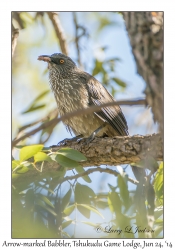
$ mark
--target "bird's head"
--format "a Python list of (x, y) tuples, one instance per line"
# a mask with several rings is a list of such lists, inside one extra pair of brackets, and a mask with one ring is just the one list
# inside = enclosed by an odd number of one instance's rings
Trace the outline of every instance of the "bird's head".
[(42, 55), (38, 57), (38, 61), (39, 60), (43, 61), (48, 62), (48, 67), (50, 71), (53, 67), (59, 71), (60, 73), (65, 72), (72, 69), (76, 67), (76, 65), (71, 58), (61, 53), (55, 53), (50, 56), (46, 55)]

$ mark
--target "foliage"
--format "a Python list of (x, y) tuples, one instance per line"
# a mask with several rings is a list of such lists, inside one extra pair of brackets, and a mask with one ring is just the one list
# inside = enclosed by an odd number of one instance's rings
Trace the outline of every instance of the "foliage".
[[(96, 237), (102, 236), (104, 237), (127, 238), (129, 237), (134, 238), (139, 236), (133, 228), (129, 234), (128, 229), (136, 223), (137, 215), (134, 199), (134, 193), (128, 189), (128, 179), (126, 174), (122, 168), (118, 168), (120, 174), (117, 179), (117, 183), (116, 188), (109, 184), (109, 190), (105, 195), (102, 193), (95, 193), (91, 187), (91, 180), (89, 176), (83, 176), (85, 184), (80, 183), (78, 179), (70, 180), (66, 180), (65, 177), (70, 177), (70, 171), (76, 170), (79, 173), (85, 171), (79, 164), (87, 159), (79, 152), (69, 148), (65, 148), (55, 152), (42, 147), (44, 145), (33, 145), (29, 146), (20, 147), (19, 160), (12, 160), (12, 177), (14, 180), (12, 191), (12, 234), (14, 238), (54, 238), (52, 237), (60, 238), (64, 237), (68, 238), (77, 237), (76, 226), (81, 223), (89, 226), (95, 229)], [(162, 204), (158, 203), (154, 213), (156, 219), (154, 229), (156, 238), (161, 233), (163, 226), (162, 218), (163, 214)], [(157, 198), (163, 200), (162, 162), (157, 173), (154, 182), (154, 186)], [(33, 182), (25, 183), (16, 181), (22, 173), (24, 180), (27, 172), (34, 168), (41, 173), (35, 178)], [(55, 160), (60, 166), (57, 172), (50, 172), (42, 175), (42, 169), (44, 168), (44, 162), (54, 162)], [(93, 235), (92, 230), (89, 237)], [(66, 192), (63, 191), (66, 186)], [(79, 217), (83, 217), (82, 221)], [(92, 219), (95, 214), (95, 219)], [(26, 223), (29, 226), (25, 227)]]

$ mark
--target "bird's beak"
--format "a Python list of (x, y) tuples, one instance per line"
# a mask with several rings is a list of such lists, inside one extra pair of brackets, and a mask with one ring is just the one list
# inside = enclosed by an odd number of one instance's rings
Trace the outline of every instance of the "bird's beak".
[(41, 60), (49, 63), (50, 61), (51, 63), (51, 57), (47, 55), (40, 55), (42, 56), (38, 56), (38, 60)]

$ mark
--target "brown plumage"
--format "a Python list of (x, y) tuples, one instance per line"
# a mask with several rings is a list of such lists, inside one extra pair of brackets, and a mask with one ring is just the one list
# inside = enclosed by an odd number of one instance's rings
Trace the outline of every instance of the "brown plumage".
[[(80, 108), (87, 108), (93, 105), (99, 105), (108, 102), (114, 101), (114, 99), (102, 84), (91, 75), (83, 71), (76, 66), (72, 59), (60, 53), (56, 53), (50, 56), (43, 55), (38, 57), (38, 60), (42, 60), (48, 62), (49, 73), (49, 77), (50, 85), (55, 97), (60, 115), (62, 115)], [(120, 106), (114, 106), (110, 107), (101, 108), (101, 110), (92, 114), (78, 116), (65, 121), (64, 123), (69, 131), (69, 132), (73, 131), (76, 136), (81, 134), (83, 138), (84, 137), (89, 137), (97, 129), (104, 124), (106, 125), (98, 132), (96, 136), (113, 136), (118, 135), (123, 136), (128, 135), (128, 128), (127, 123), (123, 114), (121, 110)]]

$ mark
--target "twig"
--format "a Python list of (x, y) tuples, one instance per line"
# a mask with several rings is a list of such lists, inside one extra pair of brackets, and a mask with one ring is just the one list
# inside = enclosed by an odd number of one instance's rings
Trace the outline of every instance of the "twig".
[(80, 53), (79, 42), (80, 36), (78, 36), (78, 31), (79, 27), (77, 21), (76, 13), (74, 11), (73, 14), (73, 18), (75, 26), (75, 42), (77, 50), (78, 59), (78, 63), (81, 68), (82, 66)]
[(68, 47), (65, 36), (63, 29), (60, 22), (58, 14), (55, 12), (47, 12), (48, 15), (50, 19), (51, 20), (55, 30), (57, 36), (59, 41), (62, 53), (65, 53), (63, 54), (68, 55)]
[(44, 123), (37, 128), (29, 132), (17, 139), (14, 139), (12, 143), (12, 146), (14, 146), (19, 142), (32, 135), (33, 135), (41, 130), (46, 128), (50, 126), (52, 126), (56, 123), (61, 122), (59, 121), (64, 121), (71, 118), (75, 116), (79, 116), (83, 114), (89, 114), (97, 111), (104, 107), (119, 105), (146, 105), (146, 103), (145, 99), (139, 99), (141, 100), (137, 100), (127, 101), (129, 100), (123, 101), (117, 101), (105, 103), (98, 106), (94, 105), (86, 109), (79, 109), (72, 112), (70, 112), (63, 116), (59, 118), (55, 118), (50, 121)]
[[(90, 169), (86, 171), (73, 176), (69, 176), (65, 177), (58, 182), (58, 184), (60, 184), (66, 181), (70, 180), (77, 179), (86, 175), (88, 175), (95, 172), (106, 173), (111, 174), (115, 176), (117, 176), (120, 174), (116, 171), (108, 168), (103, 169), (105, 168), (94, 168)], [(129, 177), (128, 176), (128, 181), (136, 185), (136, 184), (140, 183), (138, 181), (133, 179)]]
[(17, 43), (17, 39), (19, 35), (19, 29), (14, 29), (12, 33), (12, 58), (14, 54), (14, 53)]

